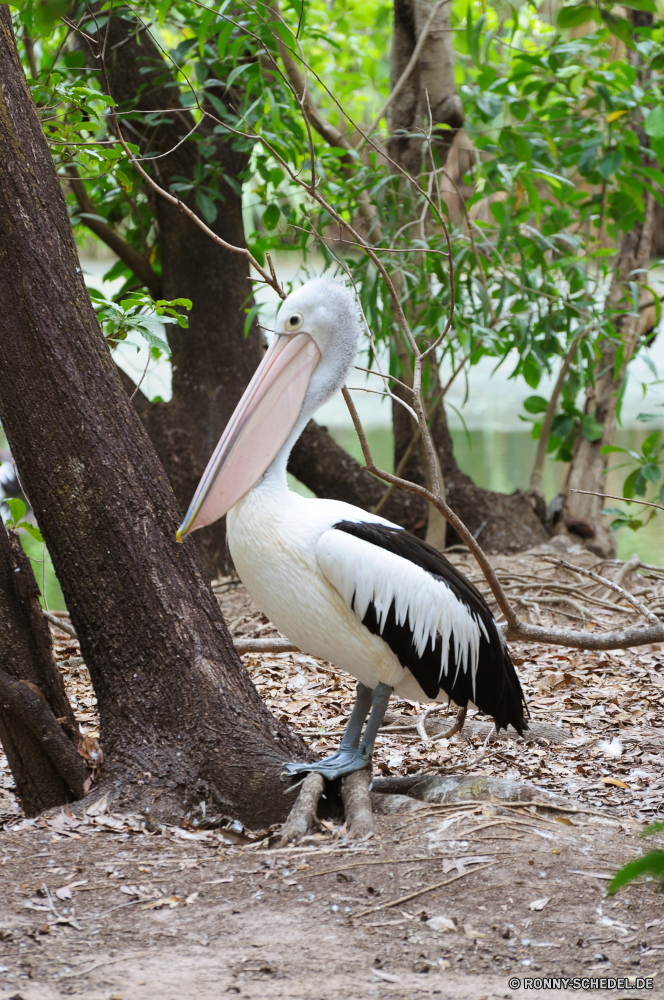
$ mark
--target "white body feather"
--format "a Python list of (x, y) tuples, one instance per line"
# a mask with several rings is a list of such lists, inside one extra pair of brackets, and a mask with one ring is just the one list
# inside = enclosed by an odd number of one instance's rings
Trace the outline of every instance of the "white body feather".
[[(393, 687), (397, 696), (422, 701), (430, 701), (411, 673), (403, 668), (387, 643), (360, 623), (371, 601), (375, 606), (379, 620), (383, 623), (393, 599), (398, 622), (408, 622), (419, 654), (440, 635), (445, 639), (441, 675), (446, 672), (449, 635), (454, 635), (457, 662), (475, 678), (479, 653), (480, 625), (473, 614), (446, 585), (406, 559), (332, 527), (342, 520), (391, 524), (384, 519), (339, 501), (305, 498), (288, 490), (278, 477), (269, 474), (227, 513), (228, 544), (237, 570), (254, 601), (281, 632), (303, 651), (330, 661), (372, 689), (381, 682)], [(436, 701), (447, 702), (447, 695), (441, 691)]]

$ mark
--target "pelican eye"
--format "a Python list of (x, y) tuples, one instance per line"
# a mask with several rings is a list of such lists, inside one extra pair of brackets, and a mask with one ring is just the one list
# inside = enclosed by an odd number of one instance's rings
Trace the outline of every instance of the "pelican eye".
[(302, 326), (303, 318), (300, 313), (292, 313), (287, 318), (285, 322), (285, 329), (289, 332), (296, 332)]

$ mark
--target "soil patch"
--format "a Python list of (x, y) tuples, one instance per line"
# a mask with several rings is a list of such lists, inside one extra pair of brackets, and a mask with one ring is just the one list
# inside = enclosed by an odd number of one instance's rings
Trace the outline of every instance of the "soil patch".
[[(636, 834), (662, 810), (664, 783), (664, 655), (660, 647), (590, 654), (530, 643), (511, 646), (530, 706), (532, 727), (523, 740), (511, 732), (496, 739), (486, 718), (471, 717), (463, 734), (430, 744), (416, 728), (425, 705), (394, 701), (377, 744), (374, 778), (459, 774), (477, 776), (479, 789), (495, 779), (526, 783), (557, 795), (570, 811), (469, 799), (437, 805), (381, 794), (374, 836), (362, 843), (350, 843), (332, 802), (319, 830), (297, 849), (269, 850), (238, 833), (232, 845), (190, 827), (152, 829), (140, 818), (97, 816), (82, 824), (70, 823), (66, 814), (27, 822), (22, 818), (6, 763), (0, 758), (0, 809), (5, 826), (0, 836), (0, 995), (31, 1000), (80, 995), (88, 1000), (237, 996), (329, 1000), (436, 995), (449, 1000), (579, 996), (579, 990), (524, 986), (527, 980), (582, 977), (598, 981), (593, 996), (616, 996), (599, 985), (604, 978), (652, 979), (652, 989), (635, 985), (618, 996), (664, 997), (664, 898), (646, 881), (609, 898), (605, 891), (611, 873), (646, 846)], [(352, 705), (355, 683), (330, 664), (301, 654), (245, 655), (244, 661), (265, 702), (322, 754), (336, 750)], [(501, 573), (518, 582), (525, 614), (578, 626), (593, 593), (574, 594), (575, 606), (550, 603), (537, 552), (495, 559)], [(56, 651), (71, 701), (93, 756), (99, 733), (95, 698), (76, 641), (54, 629)], [(237, 581), (229, 578), (214, 585), (233, 635), (246, 638), (278, 636)], [(627, 607), (595, 607), (591, 613), (606, 629), (635, 616)], [(425, 720), (427, 738), (451, 724), (453, 716), (442, 709)], [(452, 558), (472, 573), (471, 562), (458, 552)], [(630, 588), (642, 586), (635, 574)]]

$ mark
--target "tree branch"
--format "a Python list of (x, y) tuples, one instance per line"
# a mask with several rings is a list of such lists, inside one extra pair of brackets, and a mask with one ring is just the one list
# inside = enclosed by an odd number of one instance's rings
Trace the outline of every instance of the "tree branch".
[[(518, 618), (485, 554), (470, 531), (441, 498), (423, 487), (392, 475), (378, 468), (373, 460), (366, 436), (350, 394), (344, 386), (342, 390), (360, 441), (367, 469), (374, 475), (388, 483), (392, 483), (421, 496), (437, 509), (454, 528), (474, 555), (507, 621), (500, 628), (506, 639), (547, 643), (583, 649), (611, 649), (645, 645), (664, 641), (664, 623), (647, 615), (652, 624), (645, 626), (641, 625), (612, 632), (596, 634), (580, 631), (529, 625)], [(613, 583), (600, 578), (601, 582), (613, 587)]]
[(30, 731), (44, 748), (54, 766), (76, 798), (82, 798), (85, 793), (84, 785), (89, 774), (82, 758), (59, 724), (44, 697), (26, 682), (16, 679), (0, 668), (0, 696), (4, 707), (10, 710)]
[(633, 606), (643, 616), (654, 625), (659, 627), (663, 624), (656, 615), (652, 612), (641, 602), (617, 583), (592, 571), (585, 568), (576, 566), (562, 559), (543, 555), (542, 560), (552, 564), (561, 566), (574, 573), (588, 577), (612, 590)]
[(530, 489), (541, 494), (544, 463), (546, 458), (548, 442), (559, 398), (566, 378), (570, 368), (580, 341), (585, 332), (584, 326), (573, 339), (565, 356), (545, 412), (535, 461), (531, 475), (530, 484)]
[(90, 217), (97, 215), (96, 208), (91, 200), (74, 164), (70, 164), (69, 169), (76, 177), (69, 177), (69, 184), (76, 198), (81, 213), (81, 221), (100, 239), (133, 271), (136, 276), (147, 288), (151, 296), (155, 299), (161, 298), (161, 280), (159, 276), (152, 268), (147, 260), (125, 241), (106, 223), (97, 218)]
[[(346, 176), (350, 176), (358, 158), (359, 152), (366, 139), (362, 140), (357, 151), (349, 138), (326, 119), (311, 96), (307, 83), (293, 52), (285, 43), (278, 31), (275, 36), (286, 75), (302, 111), (314, 128), (330, 146), (346, 149), (349, 153), (340, 160), (346, 167)], [(382, 227), (377, 221), (377, 211), (366, 190), (361, 190), (358, 194), (358, 204), (360, 215), (374, 224), (376, 239), (381, 239)], [(281, 14), (278, 0), (272, 0), (271, 5), (273, 11), (282, 24), (286, 24)], [(449, 2), (449, 0), (440, 0), (440, 2)]]

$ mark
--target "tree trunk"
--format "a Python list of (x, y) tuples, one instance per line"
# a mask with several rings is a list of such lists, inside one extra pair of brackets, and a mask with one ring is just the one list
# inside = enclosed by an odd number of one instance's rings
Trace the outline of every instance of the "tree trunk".
[[(247, 261), (222, 250), (175, 208), (161, 199), (153, 199), (153, 210), (159, 227), (162, 274), (160, 294), (166, 298), (187, 297), (193, 301), (188, 330), (169, 327), (167, 333), (173, 356), (173, 398), (167, 403), (151, 404), (139, 390), (133, 399), (184, 513), (216, 443), (262, 356), (263, 339), (255, 323), (244, 337), (244, 308), (249, 290)], [(114, 18), (107, 46), (107, 67), (112, 93), (122, 108), (133, 107), (145, 111), (171, 106), (173, 89), (163, 59), (147, 31), (136, 36), (132, 20)], [(325, 430), (312, 422), (291, 455), (290, 471), (318, 496), (340, 499), (367, 508), (379, 501), (384, 489), (338, 446)], [(194, 124), (185, 110), (153, 129), (148, 116), (141, 132), (141, 150), (164, 153), (174, 148)], [(195, 536), (207, 574), (211, 577), (227, 573), (232, 566), (226, 546), (224, 521), (198, 531)], [(237, 247), (245, 245), (240, 196), (225, 184), (224, 201), (212, 229)], [(198, 157), (196, 145), (190, 141), (158, 161), (162, 184), (171, 174), (193, 179)], [(409, 529), (422, 517), (420, 500), (409, 494), (397, 490), (388, 504), (386, 516)], [(246, 165), (246, 156), (234, 152), (229, 142), (211, 135), (216, 147), (216, 159), (227, 175), (237, 179)], [(136, 388), (129, 376), (121, 372), (122, 382), (130, 397)], [(97, 65), (93, 55), (86, 46), (88, 64)], [(200, 134), (211, 134), (209, 125), (199, 127)], [(98, 223), (98, 234), (104, 240), (106, 230)]]
[(88, 774), (83, 759), (76, 750), (78, 728), (53, 656), (50, 632), (39, 603), (39, 590), (29, 562), (15, 533), (8, 534), (0, 523), (0, 648), (2, 652), (0, 675), (0, 737), (16, 783), (17, 793), (26, 815), (33, 816), (47, 808), (63, 804), (81, 796)]
[(95, 317), (80, 270), (66, 208), (47, 145), (18, 58), (8, 6), (0, 5), (0, 140), (4, 152), (0, 172), (0, 287), (5, 333), (0, 342), (0, 415), (25, 489), (49, 549), (98, 699), (104, 755), (102, 786), (114, 789), (126, 809), (148, 809), (158, 817), (173, 820), (205, 801), (209, 812), (222, 811), (255, 825), (278, 821), (288, 811), (277, 780), (283, 760), (292, 757), (306, 758), (307, 748), (267, 711), (240, 662), (192, 541), (179, 545), (174, 538), (181, 516), (164, 472), (119, 379)]
[[(228, 420), (263, 354), (263, 338), (256, 323), (244, 337), (245, 309), (251, 290), (247, 260), (223, 250), (172, 204), (149, 193), (158, 230), (161, 262), (161, 296), (167, 299), (185, 297), (193, 300), (188, 329), (168, 325), (167, 336), (172, 352), (172, 400), (152, 406), (144, 415), (145, 426), (171, 483), (182, 512), (186, 510), (209, 459)], [(112, 16), (106, 50), (106, 64), (110, 88), (121, 112), (131, 109), (146, 112), (173, 107), (173, 76), (148, 31), (137, 33), (134, 20)], [(170, 115), (145, 115), (143, 122), (132, 121), (127, 140), (139, 143), (142, 154), (161, 155), (152, 167), (160, 183), (167, 188), (176, 176), (194, 182), (196, 167), (205, 164), (193, 138), (178, 145), (194, 126), (192, 115), (184, 109)], [(224, 240), (238, 246), (245, 246), (241, 195), (222, 177), (238, 178), (249, 163), (247, 155), (233, 150), (233, 140), (213, 135), (214, 122), (203, 121), (196, 132), (215, 147), (214, 160), (221, 178), (219, 183), (223, 201), (211, 229)], [(231, 564), (225, 541), (225, 520), (198, 531), (195, 537), (207, 574), (212, 578), (228, 572)], [(98, 68), (99, 62), (85, 44), (87, 64)], [(182, 199), (195, 210), (195, 191)]]
[[(412, 73), (391, 106), (391, 135), (387, 147), (393, 159), (413, 177), (418, 177), (423, 169), (431, 169), (431, 164), (423, 160), (425, 149), (422, 130), (445, 122), (451, 128), (438, 131), (434, 144), (439, 162), (444, 165), (455, 136), (463, 124), (463, 108), (455, 88), (455, 67), (450, 28), (450, 4), (443, 4), (437, 12)], [(447, 501), (487, 550), (518, 551), (546, 541), (548, 535), (528, 498), (518, 490), (510, 496), (481, 489), (457, 466), (444, 408), (443, 403), (437, 409), (432, 425), (432, 434), (439, 460)], [(412, 55), (431, 12), (431, 6), (411, 0), (394, 0), (394, 36), (391, 61), (391, 87), (396, 87)], [(423, 501), (412, 505), (418, 517), (408, 526), (435, 544), (434, 537), (449, 545), (461, 541), (449, 524), (441, 531), (440, 524), (432, 524), (432, 512)], [(416, 429), (412, 418), (403, 406), (393, 402), (394, 460), (397, 469), (411, 444)], [(412, 481), (425, 485), (425, 467), (419, 447), (414, 447), (400, 474)], [(397, 342), (401, 379), (408, 383), (412, 377), (408, 351)], [(394, 394), (408, 396), (395, 385)]]
[[(394, 100), (389, 110), (391, 136), (388, 143), (389, 155), (416, 179), (422, 171), (425, 148), (423, 130), (429, 131), (429, 127), (444, 124), (451, 127), (433, 132), (433, 142), (443, 166), (456, 135), (464, 120), (463, 104), (456, 92), (455, 79), (455, 61), (450, 29), (450, 3), (441, 6), (436, 13), (417, 61), (407, 81)], [(432, 5), (415, 0), (394, 0), (394, 29), (390, 71), (391, 89), (395, 88), (408, 64), (432, 10)]]
[[(614, 443), (618, 395), (627, 373), (627, 367), (643, 337), (653, 329), (656, 321), (651, 292), (639, 288), (639, 316), (634, 316), (630, 311), (619, 315), (614, 321), (616, 339), (603, 341), (596, 369), (601, 374), (587, 391), (584, 409), (585, 414), (594, 414), (597, 422), (603, 426), (601, 439), (588, 441), (579, 428), (572, 459), (562, 492), (563, 504), (557, 527), (559, 531), (571, 530), (577, 543), (582, 541), (597, 554), (607, 556), (615, 554), (615, 540), (602, 520), (601, 511), (604, 505), (601, 497), (573, 493), (572, 489), (603, 493), (608, 456), (602, 453), (604, 448)], [(642, 222), (637, 222), (629, 232), (621, 233), (613, 278), (607, 302), (608, 309), (613, 313), (621, 308), (630, 307), (629, 280), (635, 270), (647, 268), (653, 240), (654, 220), (654, 199), (651, 193), (644, 191), (645, 214)], [(627, 14), (635, 26), (652, 24), (653, 14), (627, 9)], [(637, 70), (641, 67), (639, 50), (628, 50), (629, 61)], [(641, 149), (649, 146), (648, 137), (640, 126), (635, 126)], [(623, 351), (622, 362), (617, 373), (615, 369), (619, 348)], [(646, 167), (651, 163), (645, 152), (640, 153), (642, 165)], [(580, 521), (584, 535), (574, 530)]]

